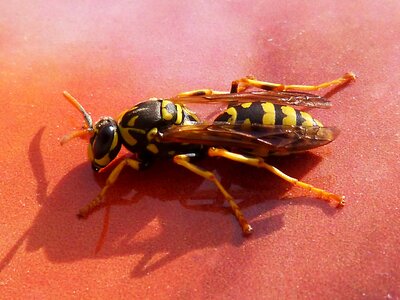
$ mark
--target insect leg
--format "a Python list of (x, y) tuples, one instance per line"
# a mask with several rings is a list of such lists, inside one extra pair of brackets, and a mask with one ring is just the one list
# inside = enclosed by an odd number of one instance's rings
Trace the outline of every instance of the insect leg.
[(125, 166), (129, 166), (135, 170), (139, 170), (141, 162), (130, 158), (125, 158), (114, 168), (110, 174), (107, 179), (106, 184), (98, 195), (91, 201), (79, 210), (78, 217), (81, 218), (86, 218), (94, 210), (102, 204), (105, 200), (105, 194), (108, 189), (114, 184), (120, 174), (122, 170)]
[(252, 232), (252, 228), (247, 221), (243, 215), (239, 207), (234, 200), (234, 199), (226, 190), (218, 180), (212, 172), (204, 170), (195, 165), (190, 162), (190, 156), (185, 154), (182, 154), (174, 156), (173, 161), (177, 164), (208, 180), (212, 181), (218, 188), (221, 192), (230, 205), (234, 214), (240, 225), (244, 234), (249, 234)]
[(254, 158), (248, 157), (243, 155), (230, 152), (224, 149), (216, 148), (209, 148), (209, 156), (217, 156), (224, 157), (228, 159), (246, 164), (260, 168), (264, 168), (283, 179), (297, 186), (312, 192), (316, 194), (320, 198), (330, 203), (332, 206), (339, 207), (343, 206), (345, 204), (345, 200), (344, 196), (337, 195), (316, 187), (312, 186), (311, 184), (305, 183), (287, 175), (275, 167), (268, 164), (261, 158)]
[(266, 82), (257, 80), (253, 77), (246, 77), (236, 80), (232, 82), (231, 93), (241, 91), (245, 88), (250, 87), (254, 87), (259, 88), (264, 90), (281, 91), (295, 90), (304, 91), (314, 91), (326, 88), (335, 85), (342, 85), (352, 80), (355, 80), (356, 77), (354, 73), (349, 72), (338, 78), (333, 80), (329, 81), (316, 85), (287, 85), (283, 84)]
[(210, 89), (197, 89), (199, 90), (195, 90), (184, 92), (182, 92), (177, 95), (177, 98), (189, 97), (196, 96), (206, 96), (224, 94), (229, 94), (228, 92), (222, 91), (218, 91)]

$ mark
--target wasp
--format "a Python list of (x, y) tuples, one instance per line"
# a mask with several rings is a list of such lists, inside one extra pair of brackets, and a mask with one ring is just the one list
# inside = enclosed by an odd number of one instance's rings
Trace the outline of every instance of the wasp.
[[(310, 93), (327, 87), (343, 85), (355, 79), (354, 73), (347, 73), (338, 78), (318, 85), (287, 85), (262, 81), (250, 76), (233, 81), (229, 92), (206, 89), (195, 90), (181, 93), (174, 97), (166, 99), (153, 98), (135, 105), (120, 114), (118, 118), (102, 117), (94, 125), (90, 115), (76, 99), (66, 91), (64, 95), (69, 102), (82, 113), (86, 124), (81, 130), (74, 131), (62, 138), (61, 145), (76, 137), (90, 136), (88, 154), (93, 170), (97, 172), (109, 165), (117, 156), (122, 146), (135, 155), (122, 159), (110, 172), (105, 185), (96, 197), (79, 210), (78, 217), (84, 218), (104, 203), (107, 190), (115, 183), (123, 169), (127, 166), (136, 170), (144, 169), (154, 159), (168, 159), (194, 173), (214, 183), (229, 204), (244, 234), (250, 234), (252, 229), (233, 197), (223, 186), (214, 173), (198, 166), (192, 161), (205, 156), (224, 158), (259, 168), (266, 169), (289, 183), (314, 193), (316, 197), (326, 201), (336, 207), (342, 207), (345, 203), (345, 197), (311, 185), (289, 176), (273, 166), (265, 162), (265, 158), (272, 155), (284, 155), (306, 151), (332, 142), (338, 135), (337, 127), (325, 127), (322, 123), (300, 108), (329, 108), (332, 104), (326, 98)], [(223, 103), (228, 106), (211, 122), (201, 121), (197, 115), (185, 105), (192, 102), (205, 103)]]

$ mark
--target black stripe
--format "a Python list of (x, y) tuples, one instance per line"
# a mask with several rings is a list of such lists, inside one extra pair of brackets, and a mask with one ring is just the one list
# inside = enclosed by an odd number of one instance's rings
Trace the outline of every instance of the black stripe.
[(262, 124), (262, 121), (264, 113), (261, 103), (257, 102), (253, 102), (248, 108), (245, 108), (240, 105), (235, 107), (235, 108), (237, 112), (237, 122), (240, 123), (248, 119), (250, 120), (252, 124)]
[(296, 115), (296, 124), (297, 126), (301, 126), (304, 121), (306, 121), (306, 119), (304, 119), (300, 112), (300, 111), (295, 109)]
[(282, 106), (280, 105), (274, 104), (275, 114), (275, 125), (282, 125), (283, 119), (284, 118), (286, 117), (286, 113), (285, 115), (282, 110)]

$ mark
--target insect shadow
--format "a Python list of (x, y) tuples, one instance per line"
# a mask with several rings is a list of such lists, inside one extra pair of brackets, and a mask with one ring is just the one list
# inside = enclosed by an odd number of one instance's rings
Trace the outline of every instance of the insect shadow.
[[(75, 216), (78, 210), (101, 190), (109, 173), (94, 174), (88, 163), (81, 164), (68, 173), (49, 194), (40, 144), (44, 129), (41, 128), (30, 143), (29, 156), (37, 183), (37, 200), (41, 207), (31, 226), (9, 251), (0, 263), (0, 271), (8, 264), (19, 247), (26, 241), (26, 250), (32, 252), (43, 248), (50, 261), (59, 263), (70, 262), (87, 258), (102, 258), (129, 255), (140, 255), (141, 258), (132, 271), (132, 277), (141, 277), (157, 269), (194, 250), (217, 246), (228, 243), (239, 246), (246, 241), (236, 220), (215, 186), (202, 178), (168, 161), (157, 161), (150, 169), (139, 172), (129, 169), (124, 170), (115, 185), (108, 191), (107, 198), (111, 204), (110, 225), (103, 247), (97, 254), (94, 254), (102, 229), (104, 209), (97, 210), (86, 220), (78, 220)], [(258, 215), (266, 214), (276, 206), (289, 205), (289, 201), (279, 200), (291, 185), (264, 170), (258, 169), (221, 159), (209, 158), (199, 163), (203, 167), (217, 172), (222, 182), (232, 193), (255, 230), (250, 239), (260, 238), (280, 229), (283, 225), (283, 213), (273, 214), (253, 221)], [(300, 178), (319, 163), (320, 158), (309, 153), (274, 159), (274, 165), (294, 176)], [(325, 214), (332, 214), (335, 210), (311, 196), (290, 201), (290, 205), (303, 205), (319, 207)]]

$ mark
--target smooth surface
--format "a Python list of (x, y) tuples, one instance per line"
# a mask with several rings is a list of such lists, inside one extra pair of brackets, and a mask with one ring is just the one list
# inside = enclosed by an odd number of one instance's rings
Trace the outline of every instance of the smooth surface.
[[(68, 4), (64, 1), (14, 1), (0, 4), (0, 61), (1, 163), (0, 298), (52, 298), (56, 296), (87, 298), (119, 297), (124, 298), (309, 298), (396, 299), (400, 297), (399, 247), (400, 241), (399, 132), (400, 126), (399, 105), (400, 25), (398, 1), (310, 1), (290, 1), (283, 5), (273, 1), (202, 1), (185, 4), (177, 1), (137, 1), (114, 4), (110, 1), (88, 1)], [(99, 192), (109, 173), (94, 175), (86, 159), (86, 141), (76, 139), (61, 148), (58, 138), (83, 124), (81, 116), (61, 95), (65, 89), (78, 98), (95, 119), (102, 115), (115, 116), (135, 103), (150, 97), (168, 97), (182, 91), (199, 88), (227, 89), (232, 80), (251, 74), (268, 81), (311, 84), (335, 78), (352, 70), (359, 76), (358, 81), (332, 96), (334, 107), (330, 110), (311, 111), (322, 122), (340, 127), (342, 133), (334, 143), (307, 154), (269, 160), (284, 171), (313, 184), (347, 196), (347, 206), (338, 212), (306, 192), (289, 186), (266, 172), (222, 160), (210, 159), (201, 164), (215, 170), (238, 201), (255, 231), (251, 237), (245, 238), (230, 211), (216, 206), (193, 209), (196, 204), (212, 203), (215, 198), (222, 199), (213, 185), (169, 162), (163, 162), (142, 173), (126, 170), (107, 196), (114, 204), (110, 210), (108, 234), (100, 251), (94, 254), (103, 226), (104, 208), (82, 222), (75, 217), (77, 210)], [(210, 115), (215, 107), (195, 107), (205, 116)]]

